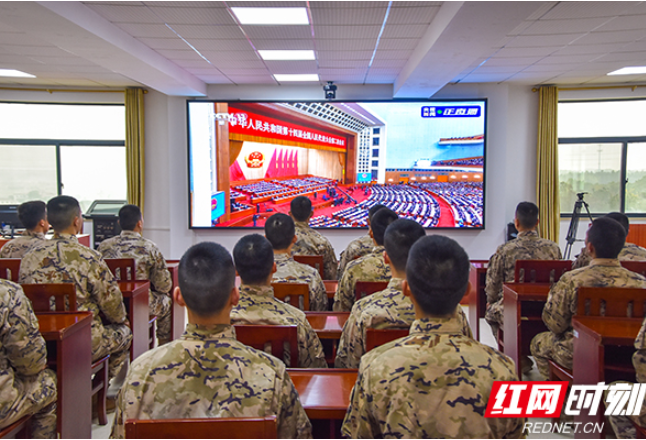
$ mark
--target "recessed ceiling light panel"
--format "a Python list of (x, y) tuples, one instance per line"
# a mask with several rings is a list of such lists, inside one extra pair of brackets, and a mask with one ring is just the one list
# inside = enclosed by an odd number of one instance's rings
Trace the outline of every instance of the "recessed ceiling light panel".
[(233, 7), (231, 8), (239, 22), (243, 25), (310, 25), (306, 8), (298, 7), (284, 7), (280, 8), (258, 7)]
[(319, 78), (318, 74), (274, 74), (275, 79), (279, 82), (318, 82)]
[(630, 67), (625, 67), (621, 69), (609, 73), (606, 75), (620, 75), (641, 74), (646, 74), (646, 66), (632, 66)]
[(5, 77), (17, 77), (32, 78), (36, 78), (36, 76), (31, 74), (20, 71), (13, 69), (0, 69), (0, 76)]
[(257, 50), (263, 60), (315, 60), (315, 55), (313, 50)]

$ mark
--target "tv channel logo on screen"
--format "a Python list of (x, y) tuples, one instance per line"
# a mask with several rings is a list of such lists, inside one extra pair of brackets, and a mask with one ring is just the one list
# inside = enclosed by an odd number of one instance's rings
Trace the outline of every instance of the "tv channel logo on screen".
[(478, 106), (421, 106), (421, 118), (457, 117), (481, 117), (481, 108)]

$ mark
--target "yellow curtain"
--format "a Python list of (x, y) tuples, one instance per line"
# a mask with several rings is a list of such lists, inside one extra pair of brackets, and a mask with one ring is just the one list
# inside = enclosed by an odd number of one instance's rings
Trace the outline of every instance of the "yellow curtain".
[(558, 98), (558, 90), (556, 86), (545, 86), (539, 88), (539, 107), (537, 149), (537, 203), (539, 207), (539, 233), (541, 237), (558, 242), (559, 238), (560, 214), (558, 164), (557, 112)]
[(126, 148), (127, 186), (127, 198), (129, 203), (136, 205), (143, 209), (144, 205), (145, 187), (145, 154), (144, 149), (145, 145), (144, 132), (144, 92), (142, 88), (127, 88), (125, 92), (126, 128), (126, 133), (125, 144)]

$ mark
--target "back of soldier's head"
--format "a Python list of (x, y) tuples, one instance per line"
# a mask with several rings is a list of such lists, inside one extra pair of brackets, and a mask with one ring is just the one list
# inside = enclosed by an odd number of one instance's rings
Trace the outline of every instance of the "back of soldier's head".
[(604, 216), (594, 220), (587, 233), (586, 241), (592, 244), (597, 258), (617, 258), (625, 243), (626, 231), (620, 223), (608, 216)]
[(47, 215), (46, 204), (42, 201), (30, 201), (21, 204), (18, 208), (18, 216), (22, 224), (27, 230), (31, 230), (35, 228), (41, 220), (47, 220)]
[(124, 230), (130, 231), (134, 230), (137, 224), (142, 218), (142, 214), (140, 209), (137, 205), (127, 204), (122, 207), (119, 212), (119, 223), (120, 227)]
[(235, 270), (231, 256), (226, 249), (217, 243), (209, 242), (202, 242), (189, 248), (181, 258), (178, 270), (178, 280), (181, 293), (187, 307), (194, 313), (200, 316), (207, 317), (219, 313), (226, 305), (235, 284)]
[(629, 230), (629, 221), (628, 217), (624, 214), (619, 212), (611, 212), (606, 215), (606, 217), (612, 218), (618, 222), (623, 226), (626, 231), (626, 235), (628, 234)]
[(264, 237), (258, 234), (251, 234), (241, 238), (235, 246), (233, 252), (233, 256), (236, 269), (243, 283), (249, 285), (254, 285), (263, 283), (267, 281), (272, 270), (274, 262), (274, 255), (271, 243)]
[(447, 237), (436, 235), (421, 237), (412, 247), (410, 251), (406, 268), (406, 274), (408, 286), (418, 305), (426, 315), (435, 316), (445, 316), (450, 314), (454, 311), (466, 292), (469, 280), (470, 264), (468, 256), (462, 247), (455, 241)]
[(288, 215), (281, 213), (277, 213), (268, 218), (265, 224), (265, 235), (275, 250), (283, 250), (288, 248), (292, 242), (295, 235), (295, 225), (293, 219)]
[(539, 210), (536, 204), (529, 202), (522, 202), (517, 205), (516, 212), (516, 218), (521, 226), (526, 229), (531, 229), (535, 227), (538, 223), (539, 215)]
[(393, 222), (398, 219), (398, 215), (393, 211), (387, 208), (385, 208), (377, 211), (371, 220), (370, 224), (370, 228), (372, 232), (372, 236), (376, 244), (380, 246), (384, 244), (384, 235), (387, 228)]
[(405, 271), (410, 249), (415, 242), (426, 235), (423, 227), (418, 223), (412, 220), (406, 219), (397, 219), (387, 227), (384, 237), (384, 246), (389, 259), (397, 271)]
[(388, 208), (385, 205), (377, 203), (370, 208), (368, 212), (368, 221), (371, 221), (375, 213), (384, 208)]
[(290, 210), (291, 214), (296, 221), (303, 222), (308, 220), (312, 211), (312, 206), (311, 202), (309, 198), (304, 196), (298, 196), (291, 201), (290, 206)]
[(59, 231), (64, 230), (72, 225), (76, 217), (80, 216), (80, 206), (78, 201), (74, 197), (62, 195), (53, 198), (47, 202), (47, 216), (49, 222), (55, 231)]

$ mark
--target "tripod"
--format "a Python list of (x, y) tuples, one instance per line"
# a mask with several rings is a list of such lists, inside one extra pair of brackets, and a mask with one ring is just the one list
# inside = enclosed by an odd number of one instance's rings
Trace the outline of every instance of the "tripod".
[(588, 203), (583, 200), (585, 192), (577, 194), (578, 199), (575, 203), (574, 208), (573, 215), (571, 220), (566, 238), (567, 243), (565, 249), (564, 255), (564, 259), (569, 259), (573, 243), (578, 240), (576, 239), (579, 223), (581, 216), (581, 208), (584, 207), (591, 222), (593, 220), (591, 216)]

